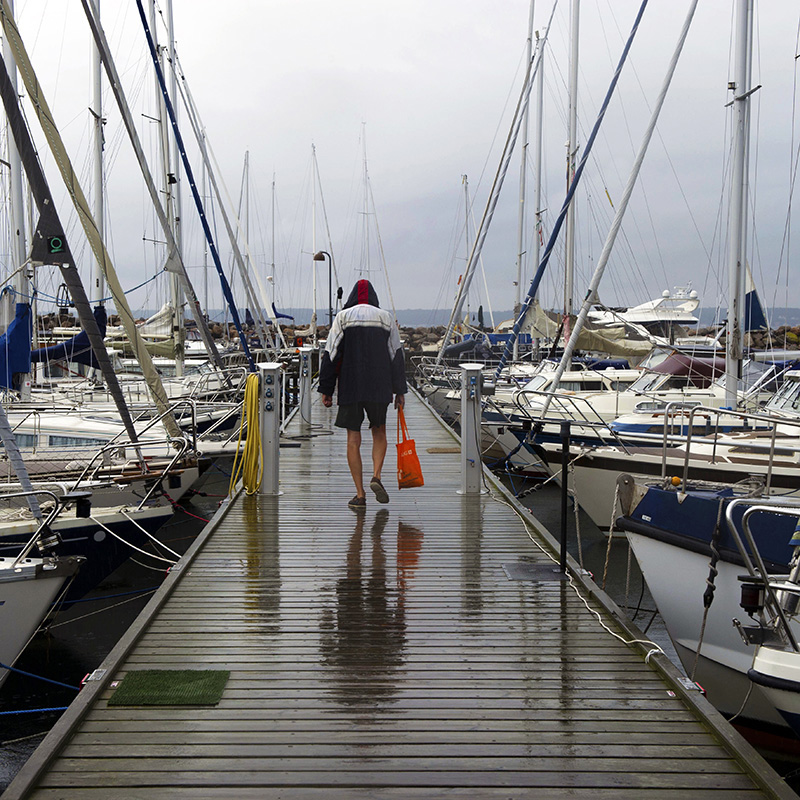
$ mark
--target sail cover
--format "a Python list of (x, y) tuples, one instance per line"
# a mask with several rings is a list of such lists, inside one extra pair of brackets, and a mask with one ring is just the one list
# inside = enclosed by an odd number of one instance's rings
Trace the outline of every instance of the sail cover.
[(749, 332), (770, 329), (765, 314), (759, 298), (749, 265), (746, 264), (745, 283), (744, 312), (744, 331)]
[(15, 373), (26, 374), (30, 372), (31, 354), (32, 318), (29, 305), (25, 303), (16, 303), (15, 318), (8, 327), (6, 331), (0, 338), (0, 385), (5, 388), (12, 388), (12, 378)]
[[(35, 363), (62, 360), (78, 363), (96, 368), (100, 366), (95, 358), (88, 335), (85, 331), (81, 331), (79, 334), (66, 341), (56, 345), (35, 350), (30, 353), (30, 360)], [(107, 321), (107, 316), (105, 306), (99, 305), (94, 308), (93, 314), (99, 328), (101, 336), (105, 336)]]

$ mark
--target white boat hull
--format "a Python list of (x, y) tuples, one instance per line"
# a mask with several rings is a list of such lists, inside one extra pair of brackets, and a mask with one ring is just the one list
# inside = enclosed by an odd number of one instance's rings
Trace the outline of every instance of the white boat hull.
[[(12, 666), (41, 623), (67, 579), (77, 571), (80, 561), (76, 559), (26, 559), (17, 567), (13, 569), (14, 558), (0, 558), (0, 663)], [(9, 670), (0, 668), (0, 687), (9, 674)]]
[(796, 734), (800, 734), (800, 653), (789, 649), (778, 649), (761, 645), (756, 651), (750, 676), (759, 692), (763, 694), (769, 703), (776, 708)]
[[(628, 531), (628, 539), (684, 668), (704, 688), (711, 703), (723, 713), (729, 716), (739, 713), (741, 718), (783, 727), (788, 725), (772, 703), (759, 688), (754, 686), (746, 703), (742, 706), (752, 685), (747, 674), (753, 663), (754, 647), (746, 645), (732, 623), (732, 618), (747, 619), (746, 614), (739, 605), (741, 584), (737, 578), (745, 572), (744, 568), (722, 561), (718, 562), (714, 598), (710, 607), (701, 644), (700, 640), (704, 612), (703, 597), (709, 572), (709, 561), (707, 556)], [(800, 637), (800, 626), (794, 624), (795, 635)], [(698, 646), (701, 654), (694, 669)]]

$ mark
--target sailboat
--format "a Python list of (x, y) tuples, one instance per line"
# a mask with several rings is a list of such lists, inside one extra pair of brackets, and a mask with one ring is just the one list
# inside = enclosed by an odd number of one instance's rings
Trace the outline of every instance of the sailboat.
[[(783, 386), (760, 415), (716, 411), (733, 417), (750, 418), (750, 431), (718, 437), (715, 443), (740, 470), (757, 455), (763, 462), (759, 478), (723, 483), (721, 476), (704, 475), (704, 481), (690, 480), (686, 470), (652, 485), (623, 476), (618, 480), (622, 517), (615, 523), (626, 535), (688, 675), (704, 687), (711, 702), (745, 726), (777, 733), (793, 744), (797, 707), (786, 707), (788, 693), (797, 692), (800, 662), (792, 657), (800, 630), (794, 613), (796, 604), (797, 554), (793, 537), (799, 516), (797, 468), (800, 443), (797, 397), (800, 386), (800, 373), (788, 372)], [(730, 196), (729, 258), (730, 274), (726, 366), (726, 391), (734, 406), (739, 372), (742, 268), (746, 251), (742, 210), (747, 207), (747, 147), (750, 88), (749, 60), (752, 0), (739, 0), (736, 12), (736, 75), (730, 86), (733, 94), (735, 144)], [(770, 431), (759, 432), (754, 425), (769, 422)], [(746, 623), (730, 624), (742, 617)]]

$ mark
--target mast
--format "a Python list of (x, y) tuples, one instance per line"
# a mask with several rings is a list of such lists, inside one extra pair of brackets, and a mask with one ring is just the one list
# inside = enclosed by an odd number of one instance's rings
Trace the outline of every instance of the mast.
[[(469, 235), (469, 223), (470, 213), (469, 192), (467, 175), (465, 173), (462, 177), (462, 181), (464, 188), (465, 218), (465, 238), (466, 252), (465, 271), (468, 263), (471, 250)], [(467, 313), (469, 316), (469, 298), (467, 298)]]
[[(104, 238), (104, 223), (105, 219), (104, 198), (104, 165), (103, 161), (104, 139), (103, 127), (104, 125), (102, 95), (102, 64), (99, 50), (95, 43), (92, 53), (93, 102), (91, 111), (94, 121), (93, 152), (94, 156), (93, 165), (93, 210), (99, 234)], [(99, 264), (95, 261), (92, 268), (93, 279), (91, 287), (90, 298), (102, 305), (105, 294), (105, 281)], [(97, 0), (97, 12), (99, 17), (101, 3)]]
[[(578, 150), (577, 135), (577, 108), (580, 0), (571, 0), (571, 48), (569, 86), (569, 110), (567, 156), (567, 189), (573, 183), (576, 167)], [(569, 318), (573, 309), (573, 298), (575, 234), (575, 205), (573, 200), (567, 210), (565, 233), (565, 276), (563, 305), (565, 321), (564, 336), (568, 337)]]
[[(515, 311), (517, 311), (522, 299), (522, 286), (524, 275), (524, 257), (526, 252), (525, 241), (525, 211), (526, 201), (528, 142), (529, 114), (530, 106), (526, 105), (523, 116), (521, 135), (520, 173), (519, 205), (517, 247), (517, 264), (515, 302)], [(533, 48), (533, 23), (535, 0), (531, 0), (529, 18), (528, 35), (526, 45), (526, 63), (531, 63)]]
[(540, 40), (538, 30), (536, 34), (537, 42), (537, 49), (539, 53), (537, 84), (537, 111), (535, 145), (534, 149), (535, 157), (535, 172), (536, 178), (534, 202), (536, 219), (532, 263), (534, 269), (538, 268), (542, 238), (542, 210), (541, 206), (542, 188), (543, 118), (544, 61), (544, 40)]
[(366, 271), (369, 280), (370, 264), (369, 220), (369, 210), (368, 193), (369, 179), (367, 155), (366, 134), (366, 123), (362, 123), (362, 142), (363, 164), (364, 197), (363, 200), (363, 253), (361, 270), (361, 274)]
[[(6, 125), (6, 137), (10, 176), (11, 244), (11, 254), (14, 276), (12, 284), (15, 291), (17, 302), (21, 302), (29, 295), (26, 272), (23, 268), (27, 259), (27, 249), (22, 180), (22, 163), (8, 119)], [(4, 36), (3, 43), (3, 56), (7, 66), (10, 81), (15, 93), (17, 92), (17, 68), (10, 45)], [(8, 292), (2, 316), (5, 326), (15, 319), (14, 296)], [(29, 399), (29, 387), (24, 377), (19, 387), (24, 399)], [(34, 307), (33, 320), (34, 342), (38, 336), (38, 325)], [(13, 14), (13, 0), (8, 1)]]
[[(249, 175), (249, 150), (245, 152), (244, 165), (244, 223), (246, 240), (250, 241), (250, 225), (249, 202), (249, 197), (250, 191), (249, 186), (250, 182)], [(251, 257), (249, 249), (245, 253), (245, 262), (248, 272), (251, 268)]]
[(312, 190), (312, 291), (313, 305), (311, 318), (312, 338), (313, 344), (316, 348), (317, 342), (317, 280), (316, 282), (317, 270), (316, 261), (313, 260), (313, 255), (317, 254), (316, 233), (316, 154), (315, 145), (312, 143), (312, 174), (311, 178)]
[(272, 295), (272, 302), (274, 307), (275, 297), (275, 290), (274, 286), (275, 274), (275, 220), (276, 212), (275, 208), (276, 194), (276, 179), (275, 172), (273, 172), (271, 191), (271, 255), (270, 274), (267, 279), (271, 283)]
[[(167, 166), (173, 165), (167, 181), (172, 184), (171, 196), (172, 204), (172, 212), (170, 218), (172, 222), (175, 241), (180, 253), (183, 252), (182, 238), (181, 187), (180, 155), (175, 137), (168, 137), (165, 141), (169, 143), (169, 155), (167, 159)], [(176, 377), (182, 377), (184, 373), (184, 319), (183, 294), (179, 276), (174, 273), (170, 273), (170, 286), (173, 305), (173, 335)], [(167, 0), (166, 6), (168, 45), (167, 51), (171, 69), (169, 71), (170, 80), (169, 91), (177, 123), (178, 117), (178, 95), (174, 29), (173, 6), (172, 0)], [(162, 104), (164, 131), (167, 131), (166, 110)], [(153, 28), (155, 37), (155, 26)]]
[[(521, 134), (522, 141), (521, 148), (517, 250), (517, 267), (516, 271), (514, 315), (516, 317), (521, 306), (522, 298), (522, 286), (525, 272), (524, 267), (524, 260), (526, 252), (526, 242), (525, 238), (526, 226), (526, 194), (527, 172), (529, 112), (530, 107), (528, 103), (525, 108), (523, 118)], [(533, 47), (533, 25), (535, 0), (531, 0), (529, 12), (528, 34), (526, 44), (526, 63), (530, 63), (532, 59)], [(518, 338), (514, 343), (513, 357), (515, 361), (518, 356)]]
[(736, 408), (738, 382), (741, 375), (742, 347), (741, 314), (741, 300), (743, 265), (746, 249), (745, 212), (748, 188), (746, 167), (747, 157), (750, 87), (750, 64), (752, 0), (737, 0), (736, 13), (735, 69), (734, 80), (728, 87), (733, 91), (734, 137), (730, 198), (728, 241), (728, 257), (729, 275), (728, 298), (729, 305), (726, 334), (726, 376), (725, 383), (726, 405)]
[[(203, 245), (203, 278), (204, 300), (204, 308), (206, 313), (209, 313), (208, 277), (208, 243), (204, 238)], [(204, 161), (201, 164), (201, 190), (203, 194), (203, 200), (205, 204), (208, 199), (205, 194), (207, 183), (206, 165)], [(205, 139), (205, 132), (202, 133), (203, 139)]]
[(275, 174), (273, 171), (273, 175), (271, 189), (271, 269), (271, 274), (274, 279), (275, 271), (275, 206), (276, 184)]

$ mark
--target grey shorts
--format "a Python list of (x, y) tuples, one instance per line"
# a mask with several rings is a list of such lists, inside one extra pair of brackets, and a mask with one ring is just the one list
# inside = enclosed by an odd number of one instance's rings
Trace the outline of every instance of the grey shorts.
[(360, 432), (365, 412), (369, 422), (369, 427), (373, 428), (385, 425), (386, 421), (388, 404), (371, 402), (339, 405), (335, 425), (338, 427)]

